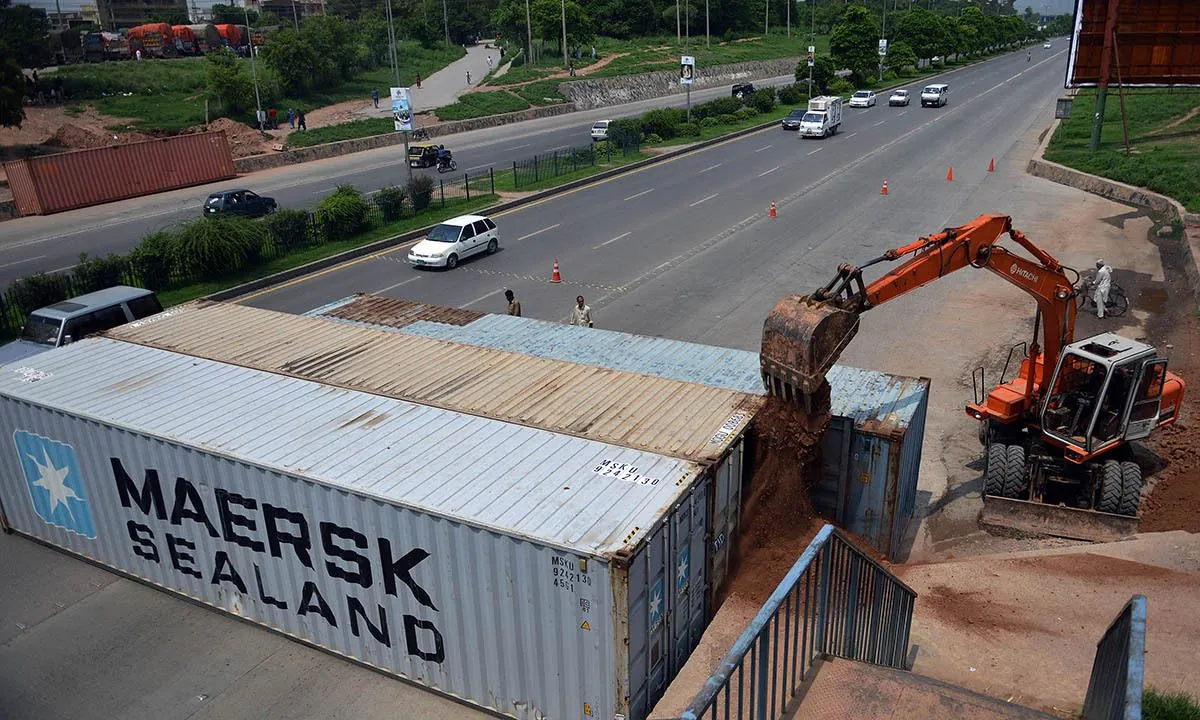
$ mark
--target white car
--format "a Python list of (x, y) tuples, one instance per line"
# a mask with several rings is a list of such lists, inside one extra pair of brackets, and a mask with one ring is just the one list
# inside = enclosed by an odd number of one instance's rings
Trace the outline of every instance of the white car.
[(412, 247), (407, 259), (409, 263), (417, 267), (441, 267), (449, 269), (455, 268), (461, 259), (477, 254), (492, 254), (498, 250), (498, 232), (495, 223), (486, 217), (474, 215), (464, 215), (447, 220), (433, 228), (426, 237)]
[(591, 129), (591, 137), (593, 141), (605, 141), (608, 137), (608, 129), (610, 121), (608, 120), (601, 120), (594, 123)]
[(909, 106), (910, 98), (908, 90), (901, 89), (893, 92), (888, 99), (888, 106)]
[(874, 91), (856, 91), (851, 97), (849, 101), (849, 106), (866, 108), (875, 106), (877, 101)]
[(1043, 48), (1048, 49), (1052, 48), (1052, 46), (1051, 42), (1046, 42), (1043, 44)]

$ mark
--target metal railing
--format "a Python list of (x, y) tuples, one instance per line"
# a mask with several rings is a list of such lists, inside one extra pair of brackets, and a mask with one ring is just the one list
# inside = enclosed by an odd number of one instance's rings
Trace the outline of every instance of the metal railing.
[(619, 145), (609, 142), (598, 145), (580, 146), (551, 152), (538, 154), (522, 160), (514, 161), (512, 168), (514, 188), (518, 190), (530, 187), (546, 180), (566, 175), (586, 167), (591, 167), (597, 164), (610, 162), (614, 155), (626, 156), (640, 152), (640, 143), (626, 143)]
[(1142, 716), (1142, 704), (1146, 624), (1147, 614), (1146, 597), (1134, 594), (1114, 620), (1098, 643), (1082, 715), (1087, 720), (1139, 720)]
[(681, 716), (681, 720), (773, 720), (780, 717), (813, 671), (813, 662), (825, 654), (905, 670), (915, 592), (848, 541), (833, 525), (825, 525), (799, 558)]

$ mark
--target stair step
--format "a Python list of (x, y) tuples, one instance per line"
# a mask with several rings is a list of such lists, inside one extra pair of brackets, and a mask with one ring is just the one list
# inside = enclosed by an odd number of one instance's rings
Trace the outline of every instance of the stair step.
[(921, 718), (925, 720), (1053, 720), (1055, 716), (912, 673), (837, 658), (824, 661), (791, 719), (857, 720)]

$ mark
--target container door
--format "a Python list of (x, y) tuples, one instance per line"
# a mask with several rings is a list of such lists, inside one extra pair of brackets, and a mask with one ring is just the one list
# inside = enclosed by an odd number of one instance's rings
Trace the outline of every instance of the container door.
[(708, 508), (710, 482), (707, 475), (702, 483), (698, 483), (672, 514), (673, 537), (672, 550), (674, 560), (671, 579), (672, 599), (668, 621), (672, 643), (669, 672), (672, 678), (680, 671), (698, 642), (707, 624), (708, 574), (706, 570), (706, 539), (710, 531)]
[(668, 522), (657, 527), (637, 551), (631, 562), (629, 572), (629, 680), (631, 720), (644, 720), (653, 706), (665, 691), (668, 681), (666, 669), (670, 645), (667, 641), (667, 603), (670, 597), (668, 582), (671, 578), (667, 558), (670, 554), (668, 549), (672, 525)]
[[(714, 601), (713, 595), (718, 592), (727, 578), (735, 538), (737, 537), (741, 506), (741, 496), (745, 437), (733, 446), (728, 456), (715, 472), (709, 491), (712, 499), (711, 510), (711, 530), (707, 549), (709, 584), (708, 604), (711, 608)], [(705, 557), (698, 553), (694, 557)]]
[(885, 504), (885, 497), (888, 485), (890, 444), (886, 439), (856, 431), (852, 441), (851, 468), (846, 489), (844, 506), (845, 518), (842, 522), (851, 531), (865, 538), (876, 548), (887, 548), (886, 539), (881, 538), (881, 518)]
[(821, 474), (819, 484), (811, 491), (811, 498), (816, 511), (840, 525), (846, 524), (846, 493), (852, 465), (852, 442), (854, 435), (852, 421), (846, 418), (833, 417), (822, 440), (821, 449)]

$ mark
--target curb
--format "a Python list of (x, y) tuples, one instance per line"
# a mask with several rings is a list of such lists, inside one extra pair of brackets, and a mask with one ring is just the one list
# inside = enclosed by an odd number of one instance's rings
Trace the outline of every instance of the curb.
[(1182, 204), (1172, 198), (1138, 187), (1087, 173), (1044, 159), (1044, 154), (1061, 121), (1055, 120), (1025, 169), (1028, 174), (1083, 191), (1120, 203), (1146, 209), (1169, 218), (1184, 225), (1183, 236), (1180, 240), (1187, 259), (1182, 270), (1196, 300), (1200, 303), (1200, 214), (1188, 212)]
[[(716, 137), (685, 146), (679, 149), (540, 191), (526, 197), (493, 205), (483, 209), (492, 213), (507, 211), (540, 201), (569, 191), (705, 149), (766, 129), (778, 126), (780, 120), (772, 120)], [(228, 301), (365, 256), (381, 252), (423, 236), (434, 226), (430, 225), (406, 233), (381, 240), (288, 270), (277, 273), (205, 296), (208, 301)], [(902, 80), (879, 88), (877, 92), (882, 92), (918, 81), (928, 80), (996, 58), (1003, 55), (948, 69), (941, 72)]]

